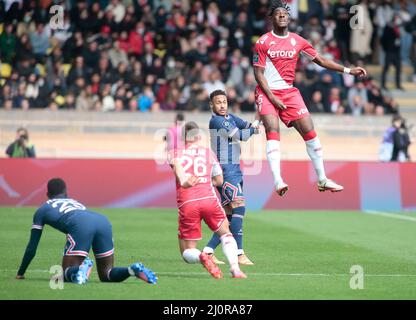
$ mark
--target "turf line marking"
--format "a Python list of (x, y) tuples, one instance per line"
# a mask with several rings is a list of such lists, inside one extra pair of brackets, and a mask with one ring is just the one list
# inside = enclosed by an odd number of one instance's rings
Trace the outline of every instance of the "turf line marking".
[[(273, 276), (282, 277), (286, 276), (291, 277), (308, 277), (312, 276), (317, 277), (335, 277), (340, 276), (349, 277), (352, 275), (347, 273), (345, 274), (334, 274), (312, 273), (253, 273), (247, 272), (245, 273), (251, 276), (258, 276), (263, 277)], [(175, 276), (198, 275), (207, 275), (207, 272), (162, 272), (154, 271), (158, 275), (171, 275)], [(365, 277), (416, 277), (416, 274), (364, 274)], [(28, 270), (28, 272), (39, 273), (49, 273), (49, 270), (33, 269), (35, 270)], [(0, 272), (14, 272), (17, 270), (10, 270), (6, 269), (4, 270), (0, 270)]]
[(407, 216), (398, 214), (394, 214), (386, 212), (371, 210), (365, 210), (367, 211), (363, 211), (367, 214), (377, 215), (380, 216), (392, 218), (402, 220), (404, 220), (416, 222), (416, 218), (414, 217)]
[[(285, 276), (302, 277), (300, 276), (307, 277), (311, 276), (322, 277), (329, 277), (340, 276), (351, 277), (351, 274), (322, 274), (300, 273), (254, 273), (246, 272), (247, 275), (252, 276)], [(364, 276), (373, 277), (416, 277), (416, 274), (364, 274)], [(161, 275), (206, 275), (206, 272), (155, 272), (156, 274)]]

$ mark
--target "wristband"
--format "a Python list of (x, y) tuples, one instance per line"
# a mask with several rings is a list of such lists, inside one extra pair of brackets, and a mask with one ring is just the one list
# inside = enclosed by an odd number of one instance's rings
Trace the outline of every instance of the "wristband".
[(347, 74), (350, 74), (351, 73), (351, 69), (350, 68), (344, 67), (344, 71), (343, 72)]

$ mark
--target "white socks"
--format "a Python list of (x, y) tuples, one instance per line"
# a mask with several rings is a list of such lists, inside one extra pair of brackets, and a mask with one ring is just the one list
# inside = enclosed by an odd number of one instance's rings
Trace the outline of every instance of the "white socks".
[(182, 256), (184, 260), (188, 263), (193, 264), (201, 262), (199, 257), (201, 253), (201, 251), (195, 248), (192, 249), (185, 249), (183, 252)]
[[(131, 276), (135, 276), (135, 274), (133, 270), (132, 271), (131, 267), (128, 267), (128, 271), (130, 275)], [(110, 279), (110, 275), (109, 275), (111, 271), (111, 268), (108, 273), (108, 274), (107, 278)]]
[(320, 141), (318, 137), (316, 137), (308, 141), (305, 141), (307, 149), (307, 152), (309, 156), (312, 161), (314, 168), (318, 177), (319, 181), (322, 181), (327, 179), (325, 173), (325, 171), (323, 161), (323, 156), (322, 147)]
[(280, 184), (283, 182), (280, 171), (280, 141), (276, 140), (267, 140), (266, 147), (266, 153), (270, 168), (273, 174), (274, 180), (275, 185)]
[(238, 254), (237, 256), (238, 249), (237, 244), (234, 238), (231, 233), (229, 233), (220, 237), (223, 252), (227, 259), (230, 265), (231, 269), (232, 270), (236, 270), (236, 271), (240, 270), (238, 263)]
[[(208, 254), (212, 254), (214, 253), (214, 249), (213, 249), (210, 247), (204, 247), (203, 252)], [(238, 255), (240, 255), (244, 254), (244, 250), (242, 249), (238, 249), (237, 252)]]
[(208, 246), (204, 247), (203, 252), (208, 254), (212, 254), (214, 253), (214, 249), (210, 247), (206, 247)]
[[(312, 162), (317, 175), (320, 182), (321, 181), (326, 180), (325, 169), (324, 170), (322, 147), (319, 139), (320, 138), (316, 137), (308, 141), (305, 141), (308, 154)], [(267, 158), (270, 167), (273, 174), (275, 186), (284, 182), (281, 176), (280, 165), (280, 141), (276, 140), (267, 140), (266, 149)]]

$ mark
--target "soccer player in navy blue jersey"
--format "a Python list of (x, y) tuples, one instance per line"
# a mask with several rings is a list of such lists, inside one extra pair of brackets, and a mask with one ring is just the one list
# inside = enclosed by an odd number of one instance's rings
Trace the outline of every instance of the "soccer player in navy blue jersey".
[(67, 197), (66, 183), (61, 178), (55, 178), (48, 181), (47, 188), (47, 194), (48, 200), (34, 213), (30, 239), (16, 277), (18, 279), (25, 279), (24, 274), (35, 255), (45, 224), (67, 235), (67, 240), (64, 250), (62, 264), (65, 281), (80, 284), (86, 283), (94, 263), (88, 257), (89, 251), (92, 246), (97, 265), (97, 269), (100, 280), (104, 282), (121, 282), (131, 276), (135, 276), (154, 285), (157, 281), (157, 277), (152, 271), (144, 267), (142, 263), (137, 262), (128, 267), (114, 267), (114, 250), (111, 224), (106, 216), (88, 210), (84, 205), (73, 199)]
[[(239, 264), (246, 265), (252, 265), (253, 263), (245, 254), (243, 248), (243, 219), (246, 211), (243, 190), (243, 177), (240, 165), (240, 154), (241, 152), (240, 141), (247, 141), (254, 134), (259, 133), (259, 125), (257, 120), (252, 124), (232, 114), (228, 113), (228, 102), (225, 91), (220, 90), (215, 90), (210, 95), (210, 103), (213, 113), (212, 117), (209, 124), (211, 144), (211, 148), (215, 153), (223, 170), (224, 182), (222, 186), (218, 188), (221, 198), (221, 203), (227, 213), (227, 216), (230, 221), (230, 228), (238, 246)], [(220, 241), (215, 233), (203, 251), (211, 255), (220, 242)], [(217, 264), (221, 264), (225, 263), (212, 256)]]

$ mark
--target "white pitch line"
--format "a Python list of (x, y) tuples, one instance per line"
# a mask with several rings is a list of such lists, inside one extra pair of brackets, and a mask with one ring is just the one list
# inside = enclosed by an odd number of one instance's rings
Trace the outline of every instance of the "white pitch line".
[[(305, 277), (315, 276), (320, 277), (325, 277), (342, 276), (349, 277), (353, 274), (322, 274), (316, 273), (318, 274), (306, 273), (254, 273), (244, 272), (250, 276), (282, 276)], [(365, 274), (364, 272), (364, 276), (373, 277), (416, 277), (416, 274)], [(161, 275), (206, 275), (206, 272), (155, 272), (156, 274)]]
[(395, 214), (386, 212), (371, 210), (365, 210), (367, 211), (363, 211), (367, 214), (369, 214), (381, 216), (391, 218), (402, 220), (404, 220), (416, 222), (416, 218), (399, 214)]
[[(246, 272), (247, 275), (252, 276), (269, 277), (267, 276), (282, 277), (286, 276), (291, 277), (339, 277), (351, 277), (352, 274), (333, 274), (311, 273), (254, 273)], [(158, 275), (171, 275), (176, 276), (197, 275), (207, 275), (207, 272), (162, 272), (154, 271)], [(365, 274), (364, 272), (364, 277), (416, 277), (416, 274)], [(38, 270), (28, 270), (28, 272), (39, 273), (49, 273), (49, 270)], [(14, 272), (17, 270), (13, 270), (3, 269), (5, 270), (0, 270), (0, 272)]]

